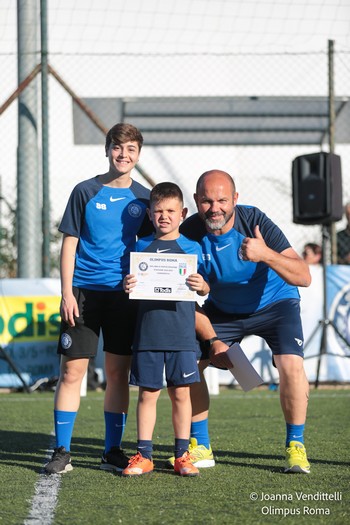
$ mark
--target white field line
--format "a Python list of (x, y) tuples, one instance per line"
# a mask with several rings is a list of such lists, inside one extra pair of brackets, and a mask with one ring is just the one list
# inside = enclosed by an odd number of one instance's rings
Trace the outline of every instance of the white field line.
[[(54, 519), (61, 479), (61, 474), (46, 475), (43, 471), (40, 475), (38, 480), (35, 485), (35, 493), (31, 502), (31, 508), (28, 516), (24, 522), (24, 525), (51, 525)], [(55, 443), (55, 437), (52, 436), (45, 460), (45, 464), (51, 457)]]

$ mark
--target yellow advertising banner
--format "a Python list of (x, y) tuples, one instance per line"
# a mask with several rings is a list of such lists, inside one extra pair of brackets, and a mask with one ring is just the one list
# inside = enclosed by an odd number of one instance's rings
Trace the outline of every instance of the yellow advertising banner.
[(0, 296), (0, 345), (6, 345), (12, 342), (30, 342), (53, 341), (57, 340), (59, 334), (60, 320), (59, 305), (60, 307), (60, 296), (37, 296)]

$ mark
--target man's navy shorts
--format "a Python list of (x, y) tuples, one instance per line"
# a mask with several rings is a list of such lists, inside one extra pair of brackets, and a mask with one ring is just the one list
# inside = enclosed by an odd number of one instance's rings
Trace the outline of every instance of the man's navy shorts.
[[(297, 355), (303, 357), (303, 351), (304, 345), (302, 325), (300, 314), (300, 301), (296, 299), (285, 299), (271, 304), (260, 310), (250, 314), (231, 314), (225, 313), (217, 309), (210, 303), (205, 303), (202, 307), (208, 316), (216, 332), (218, 338), (230, 346), (235, 342), (241, 342), (245, 336), (254, 335), (258, 336), (265, 340), (274, 355), (291, 354)], [(201, 359), (208, 359), (209, 355), (208, 349), (201, 345), (202, 352)]]

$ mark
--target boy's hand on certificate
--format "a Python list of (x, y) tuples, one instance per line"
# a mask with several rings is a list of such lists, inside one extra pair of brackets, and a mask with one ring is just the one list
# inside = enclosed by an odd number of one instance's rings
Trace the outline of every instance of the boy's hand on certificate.
[(137, 281), (136, 277), (133, 274), (129, 274), (124, 277), (123, 284), (124, 291), (129, 294), (130, 293), (131, 293), (137, 282)]
[(198, 293), (198, 295), (203, 296), (208, 294), (210, 290), (209, 285), (199, 273), (195, 273), (188, 276), (186, 280), (186, 283), (190, 290), (194, 291)]

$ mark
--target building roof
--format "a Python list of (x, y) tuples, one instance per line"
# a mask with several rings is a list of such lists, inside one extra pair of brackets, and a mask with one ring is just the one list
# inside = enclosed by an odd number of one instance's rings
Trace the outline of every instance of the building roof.
[[(151, 97), (129, 98), (83, 98), (82, 102), (107, 130), (117, 122), (123, 121), (132, 123), (142, 131), (145, 145), (163, 146), (168, 145), (317, 145), (328, 144), (329, 118), (329, 97), (308, 97), (260, 96), (258, 97)], [(74, 138), (76, 144), (104, 144), (104, 134), (77, 104), (73, 103)], [(334, 99), (335, 127), (335, 143), (350, 143), (350, 107), (349, 98), (339, 97)]]

